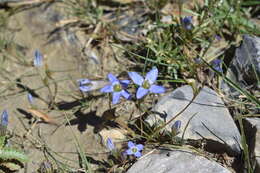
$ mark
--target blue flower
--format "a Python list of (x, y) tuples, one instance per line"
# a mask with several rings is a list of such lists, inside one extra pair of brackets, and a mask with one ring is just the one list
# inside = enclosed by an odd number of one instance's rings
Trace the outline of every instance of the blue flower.
[(148, 94), (149, 92), (154, 93), (163, 93), (165, 92), (165, 88), (161, 86), (155, 85), (154, 84), (158, 76), (158, 70), (155, 66), (152, 70), (147, 73), (145, 79), (136, 72), (128, 72), (129, 77), (131, 78), (133, 82), (139, 86), (139, 87), (136, 94), (136, 98), (139, 99)]
[(194, 59), (194, 62), (199, 65), (199, 64), (203, 64), (201, 63), (203, 62), (201, 58), (198, 57)]
[(181, 129), (181, 122), (182, 121), (179, 120), (175, 121), (171, 128), (172, 129), (172, 133), (176, 135), (178, 132), (179, 134), (180, 127)]
[(215, 35), (215, 39), (218, 41), (220, 41), (222, 39), (221, 36), (217, 35)]
[(129, 141), (128, 144), (128, 149), (126, 150), (126, 154), (129, 155), (133, 155), (138, 158), (139, 157), (143, 156), (142, 155), (140, 151), (143, 150), (144, 146), (141, 144), (137, 144), (137, 145), (131, 141)]
[(53, 172), (53, 168), (51, 162), (47, 161), (43, 161), (40, 166), (40, 170), (42, 170), (39, 172)]
[(193, 26), (192, 23), (192, 16), (188, 16), (184, 17), (182, 20), (181, 18), (182, 25), (183, 25), (185, 29), (190, 30), (191, 30)]
[(110, 83), (111, 84), (107, 85), (100, 90), (100, 92), (105, 93), (109, 93), (113, 92), (112, 101), (113, 104), (117, 104), (119, 101), (121, 96), (126, 97), (124, 98), (128, 99), (130, 98), (130, 94), (125, 90), (129, 84), (131, 82), (128, 80), (118, 80), (113, 74), (109, 73), (108, 76), (108, 80), (109, 78)]
[(221, 67), (222, 60), (218, 59), (216, 59), (212, 61), (212, 65), (215, 70), (219, 72), (223, 72), (223, 69)]
[(34, 100), (33, 96), (29, 93), (27, 94), (27, 98), (30, 104), (33, 104)]
[(43, 56), (39, 50), (36, 50), (34, 54), (34, 66), (37, 67), (44, 65), (43, 64)]
[(83, 92), (87, 92), (99, 89), (103, 87), (109, 83), (107, 81), (99, 80), (91, 80), (84, 78), (86, 79), (81, 79), (77, 80), (78, 85), (80, 90)]
[(109, 148), (107, 149), (111, 151), (115, 149), (115, 146), (111, 138), (108, 138), (107, 140), (106, 147)]
[(8, 124), (8, 114), (6, 110), (4, 110), (1, 116), (1, 125), (3, 126), (7, 126)]
[(86, 92), (90, 91), (91, 87), (92, 86), (87, 85), (92, 83), (91, 82), (89, 79), (80, 79), (76, 82), (78, 82), (79, 88), (82, 92)]

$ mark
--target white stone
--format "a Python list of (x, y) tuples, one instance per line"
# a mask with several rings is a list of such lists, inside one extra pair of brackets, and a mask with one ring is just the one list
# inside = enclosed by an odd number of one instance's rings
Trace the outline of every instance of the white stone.
[(153, 153), (146, 156), (145, 156), (136, 162), (127, 172), (128, 173), (230, 173), (232, 172), (223, 167), (216, 162), (214, 161), (209, 160), (201, 156), (196, 155), (188, 151), (182, 151), (178, 150), (172, 151), (162, 150), (157, 152), (160, 152), (158, 153)]
[[(191, 105), (176, 119), (168, 125), (167, 124), (166, 129), (170, 130), (175, 120), (181, 120), (182, 123), (181, 132), (179, 135), (181, 137), (185, 127), (188, 122), (193, 115), (196, 114), (192, 119), (189, 124), (185, 133), (184, 139), (191, 139), (193, 140), (206, 139), (217, 142), (217, 144), (222, 144), (221, 146), (225, 148), (231, 154), (237, 155), (240, 154), (241, 150), (240, 134), (228, 110), (225, 106), (221, 98), (217, 94), (217, 93), (208, 87), (204, 87), (197, 96)], [(167, 116), (166, 118), (166, 122), (173, 118), (176, 115), (189, 103), (193, 96), (193, 91), (190, 86), (186, 85), (177, 89), (160, 99), (153, 109), (153, 111), (161, 113), (166, 112)], [(146, 121), (153, 124), (159, 121), (164, 119), (157, 114), (155, 114), (148, 117)]]

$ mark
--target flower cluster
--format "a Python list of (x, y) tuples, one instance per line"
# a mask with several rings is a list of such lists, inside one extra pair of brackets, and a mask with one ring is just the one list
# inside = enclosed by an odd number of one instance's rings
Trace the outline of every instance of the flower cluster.
[[(139, 99), (143, 98), (143, 97), (149, 93), (157, 93), (155, 94), (163, 93), (165, 92), (165, 88), (161, 86), (155, 85), (158, 75), (158, 70), (155, 66), (146, 74), (145, 78), (144, 78), (136, 72), (128, 72), (128, 74), (133, 83), (137, 85), (138, 87), (136, 94), (136, 98)], [(120, 100), (121, 97), (124, 97), (125, 99), (129, 99), (131, 98), (131, 94), (127, 91), (128, 85), (129, 87), (130, 81), (128, 80), (121, 80), (117, 79), (117, 77), (110, 73), (107, 76), (109, 83), (100, 90), (100, 92), (105, 93), (112, 93), (112, 102), (113, 104), (117, 104)], [(96, 81), (91, 81), (88, 79), (81, 79), (79, 80), (78, 81), (79, 89), (83, 92), (87, 92), (91, 90), (89, 84), (92, 84)]]

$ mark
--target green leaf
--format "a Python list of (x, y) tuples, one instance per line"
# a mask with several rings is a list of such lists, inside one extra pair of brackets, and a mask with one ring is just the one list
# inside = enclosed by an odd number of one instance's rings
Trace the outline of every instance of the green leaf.
[(242, 2), (242, 5), (250, 6), (253, 5), (260, 5), (260, 1), (259, 0), (253, 1), (254, 0), (250, 1), (246, 1)]
[(15, 149), (6, 148), (4, 148), (0, 150), (0, 159), (5, 160), (16, 160), (22, 162), (26, 162), (28, 161), (28, 157), (23, 153), (19, 151), (13, 150)]
[(6, 137), (4, 136), (0, 136), (0, 149), (2, 149), (4, 147), (5, 143), (5, 141)]

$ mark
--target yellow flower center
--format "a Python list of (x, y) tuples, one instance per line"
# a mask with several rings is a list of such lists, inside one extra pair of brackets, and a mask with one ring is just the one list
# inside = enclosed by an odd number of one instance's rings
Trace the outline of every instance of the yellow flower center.
[(133, 153), (136, 153), (138, 151), (136, 147), (134, 147), (131, 149)]
[(116, 84), (113, 86), (113, 90), (116, 92), (118, 92), (122, 90), (122, 86), (120, 84)]
[(150, 88), (150, 84), (148, 80), (145, 80), (142, 85), (143, 88), (148, 89)]

